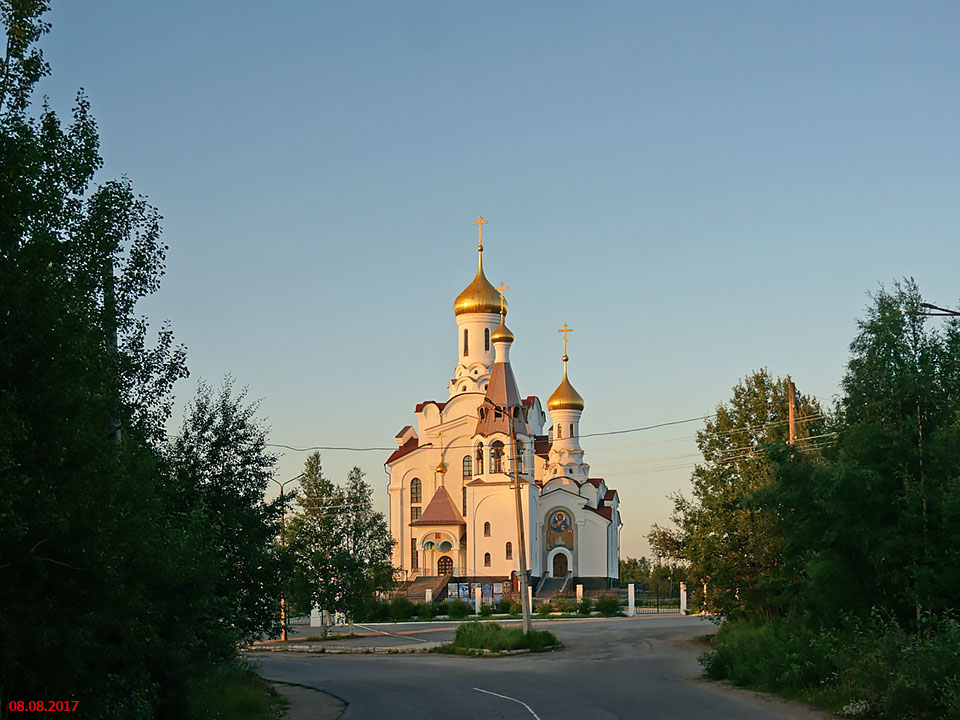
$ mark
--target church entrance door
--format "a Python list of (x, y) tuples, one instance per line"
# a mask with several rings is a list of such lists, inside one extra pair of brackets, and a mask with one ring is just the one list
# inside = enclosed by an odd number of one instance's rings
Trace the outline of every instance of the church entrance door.
[(553, 563), (553, 577), (557, 578), (566, 576), (568, 572), (568, 564), (567, 557), (563, 552), (559, 552), (554, 556)]
[(443, 576), (452, 574), (453, 570), (453, 560), (448, 556), (445, 555), (439, 558), (437, 567), (438, 571), (438, 575)]

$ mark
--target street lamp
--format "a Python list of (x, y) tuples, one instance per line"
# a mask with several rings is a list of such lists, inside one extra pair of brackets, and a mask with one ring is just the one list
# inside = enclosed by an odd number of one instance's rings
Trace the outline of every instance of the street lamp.
[(921, 302), (919, 307), (925, 308), (926, 312), (919, 313), (924, 316), (937, 316), (960, 317), (960, 311), (957, 311), (944, 308), (925, 302)]
[[(286, 481), (282, 482), (272, 478), (270, 480), (280, 487), (280, 492), (279, 496), (281, 511), (281, 532), (280, 537), (281, 543), (281, 547), (285, 547), (285, 498), (284, 491), (287, 484), (300, 480), (305, 475), (302, 473), (297, 476)], [(280, 600), (281, 612), (281, 641), (287, 641), (287, 619), (285, 603), (285, 598), (283, 592), (283, 580), (281, 577), (281, 596)]]

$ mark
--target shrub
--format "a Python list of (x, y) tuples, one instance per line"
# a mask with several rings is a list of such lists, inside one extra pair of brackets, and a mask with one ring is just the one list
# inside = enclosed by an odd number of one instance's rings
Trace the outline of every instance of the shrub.
[(596, 608), (602, 615), (607, 617), (617, 615), (621, 610), (621, 605), (618, 597), (614, 595), (608, 595), (604, 594), (597, 598), (596, 603)]
[(449, 601), (442, 601), (444, 602), (434, 603), (434, 611), (435, 615), (449, 615)]
[(489, 618), (493, 615), (494, 609), (492, 605), (482, 604), (480, 608), (480, 616), (485, 618)]
[(454, 619), (462, 619), (467, 617), (471, 612), (471, 606), (462, 600), (455, 599), (448, 602), (448, 616)]
[(498, 652), (502, 651), (528, 648), (534, 651), (538, 651), (558, 646), (560, 642), (552, 632), (541, 630), (534, 630), (528, 634), (524, 634), (521, 628), (506, 628), (496, 623), (481, 623), (475, 621), (461, 624), (458, 628), (452, 645), (457, 648), (466, 649), (484, 649)]
[(431, 619), (434, 615), (434, 605), (421, 602), (415, 605), (415, 614), (420, 619)]
[(581, 601), (577, 605), (577, 612), (583, 615), (589, 615), (593, 608), (593, 603), (590, 597), (584, 596)]
[(505, 599), (500, 602), (499, 608), (500, 612), (510, 614), (520, 613), (522, 610), (519, 603), (515, 603), (509, 599)]
[(553, 605), (549, 602), (545, 602), (537, 608), (537, 612), (538, 616), (545, 618), (553, 611)]
[(563, 613), (570, 610), (570, 604), (567, 598), (563, 597), (557, 597), (555, 601), (555, 605), (556, 611)]
[(378, 600), (374, 600), (369, 603), (364, 605), (357, 613), (355, 617), (355, 622), (384, 622), (390, 619), (390, 604), (384, 601)]
[(399, 596), (393, 599), (390, 604), (389, 613), (390, 619), (396, 621), (409, 619), (415, 614), (415, 605), (406, 597)]

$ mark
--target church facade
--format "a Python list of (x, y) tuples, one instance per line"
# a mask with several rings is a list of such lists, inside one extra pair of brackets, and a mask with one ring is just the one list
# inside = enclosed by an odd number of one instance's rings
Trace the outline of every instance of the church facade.
[(580, 420), (585, 402), (567, 378), (566, 325), (561, 331), (564, 335), (563, 376), (544, 408), (537, 396), (521, 396), (510, 361), (510, 350), (515, 338), (506, 326), (507, 302), (483, 275), (482, 221), (480, 217), (477, 273), (455, 302), (457, 363), (444, 400), (428, 400), (415, 405), (413, 424), (404, 426), (396, 436), (397, 448), (385, 462), (389, 473), (390, 529), (394, 539), (393, 563), (406, 581), (421, 577), (512, 580), (515, 588), (520, 564), (515, 476), (519, 481), (527, 565), (534, 588), (549, 578), (562, 579), (564, 589), (574, 582), (603, 587), (616, 586), (619, 574), (619, 497), (601, 478), (592, 478), (580, 442)]

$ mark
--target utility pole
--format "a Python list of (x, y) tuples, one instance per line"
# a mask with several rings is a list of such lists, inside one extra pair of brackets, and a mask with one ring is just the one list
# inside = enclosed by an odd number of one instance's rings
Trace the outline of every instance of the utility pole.
[[(285, 500), (284, 491), (285, 485), (298, 480), (303, 477), (303, 473), (282, 483), (272, 478), (272, 482), (276, 483), (280, 488), (280, 492), (279, 496), (281, 511), (281, 530), (280, 537), (281, 547), (285, 547)], [(285, 600), (285, 595), (281, 584), (280, 610), (281, 612), (281, 641), (286, 642), (288, 638), (287, 627), (287, 618)]]
[(793, 445), (795, 444), (796, 436), (796, 429), (795, 396), (796, 394), (794, 381), (789, 381), (788, 408), (789, 435), (788, 444)]
[(510, 439), (512, 448), (513, 462), (512, 472), (515, 491), (517, 526), (518, 530), (520, 574), (519, 572), (522, 614), (522, 626), (524, 634), (529, 634), (532, 630), (531, 612), (528, 588), (528, 577), (524, 529), (520, 485), (520, 479), (518, 471), (517, 444), (514, 420), (509, 408), (505, 408), (510, 428)]

